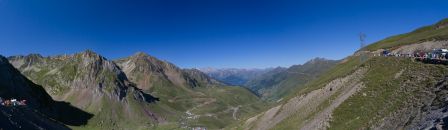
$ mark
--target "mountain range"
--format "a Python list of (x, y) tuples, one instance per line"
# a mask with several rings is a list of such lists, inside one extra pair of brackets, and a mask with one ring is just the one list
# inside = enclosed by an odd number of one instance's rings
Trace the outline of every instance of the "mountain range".
[[(266, 73), (275, 69), (276, 68), (256, 69), (246, 69), (230, 68), (216, 69), (212, 68), (208, 67), (210, 68), (204, 68), (198, 69), (203, 72), (209, 76), (222, 82), (230, 85), (239, 86), (243, 86), (249, 81)], [(282, 66), (277, 68), (282, 69)]]
[(80, 124), (66, 124), (71, 128), (78, 129), (147, 129), (186, 128), (200, 126), (210, 128), (223, 128), (226, 124), (237, 121), (241, 116), (259, 109), (257, 96), (245, 89), (237, 87), (228, 87), (195, 69), (181, 69), (170, 63), (162, 61), (143, 53), (138, 53), (129, 57), (112, 61), (92, 51), (88, 50), (71, 55), (63, 55), (44, 57), (38, 54), (32, 54), (25, 56), (12, 56), (7, 58), (9, 62), (31, 81), (42, 86), (54, 100), (67, 102), (87, 113), (95, 116)]
[[(279, 130), (301, 129), (305, 130), (326, 129), (348, 130), (357, 129), (448, 129), (448, 69), (445, 59), (425, 59), (406, 56), (422, 51), (430, 53), (435, 49), (448, 48), (448, 18), (434, 24), (417, 29), (411, 32), (390, 37), (364, 47), (342, 60), (331, 60), (320, 58), (313, 59), (301, 65), (296, 65), (286, 68), (281, 67), (264, 69), (185, 69), (142, 52), (138, 52), (131, 56), (125, 58), (110, 60), (90, 50), (68, 55), (42, 56), (38, 54), (32, 54), (21, 56), (0, 57), (0, 98), (27, 100), (27, 106), (8, 106), (0, 105), (0, 129), (105, 129), (127, 129), (131, 130), (146, 129), (185, 129), (204, 128), (208, 129)], [(386, 51), (396, 55), (382, 55)]]

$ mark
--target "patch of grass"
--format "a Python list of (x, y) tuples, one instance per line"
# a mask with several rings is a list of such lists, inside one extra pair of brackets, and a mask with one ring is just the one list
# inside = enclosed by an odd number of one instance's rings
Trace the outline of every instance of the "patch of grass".
[(74, 64), (67, 64), (60, 68), (61, 73), (63, 73), (66, 75), (62, 77), (66, 79), (64, 80), (66, 80), (70, 81), (74, 79), (77, 73), (77, 66)]
[(141, 103), (135, 100), (132, 100), (133, 96), (129, 95), (125, 98), (127, 99), (127, 103), (116, 101), (107, 97), (102, 97), (102, 101), (97, 104), (91, 105), (86, 109), (94, 114), (93, 118), (89, 120), (85, 126), (70, 126), (74, 129), (79, 129), (81, 130), (86, 129), (132, 129), (139, 130), (150, 129), (158, 127), (147, 115), (142, 109), (147, 109), (148, 106)]
[(221, 129), (226, 127), (232, 124), (240, 121), (233, 118), (233, 112), (232, 108), (238, 107), (238, 111), (236, 113), (236, 119), (244, 119), (251, 115), (261, 111), (264, 107), (265, 102), (262, 101), (256, 96), (249, 91), (243, 88), (239, 87), (213, 87), (209, 88), (199, 88), (194, 90), (205, 93), (212, 98), (216, 100), (216, 101), (195, 110), (194, 112), (202, 115), (208, 114), (212, 114), (216, 117), (203, 117), (199, 118), (196, 122), (189, 122), (194, 126), (202, 126), (206, 127), (210, 129)]

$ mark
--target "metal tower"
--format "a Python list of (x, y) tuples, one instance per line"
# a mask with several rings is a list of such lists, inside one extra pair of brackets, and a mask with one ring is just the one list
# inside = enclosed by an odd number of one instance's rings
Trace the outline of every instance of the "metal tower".
[(360, 53), (361, 51), (360, 56), (360, 61), (361, 63), (365, 61), (366, 57), (365, 51), (364, 53), (362, 50), (365, 46), (365, 40), (366, 36), (365, 34), (361, 32), (359, 35), (360, 41)]

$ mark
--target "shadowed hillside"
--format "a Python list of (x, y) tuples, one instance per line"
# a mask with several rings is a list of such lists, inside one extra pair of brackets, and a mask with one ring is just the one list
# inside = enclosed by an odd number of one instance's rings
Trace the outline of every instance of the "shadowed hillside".
[(0, 106), (0, 121), (0, 128), (7, 129), (69, 129), (62, 124), (77, 126), (85, 125), (87, 122), (93, 115), (72, 106), (68, 103), (55, 101), (49, 96), (41, 86), (35, 84), (23, 76), (2, 56), (0, 56), (0, 97), (7, 99), (15, 98), (21, 100), (27, 100), (27, 106), (22, 106), (14, 107)]

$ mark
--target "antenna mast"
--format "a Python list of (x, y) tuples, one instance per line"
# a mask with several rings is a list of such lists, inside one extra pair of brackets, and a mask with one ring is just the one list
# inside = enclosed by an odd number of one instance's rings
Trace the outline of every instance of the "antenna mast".
[(366, 58), (364, 51), (363, 53), (362, 50), (365, 46), (365, 41), (366, 35), (365, 34), (361, 32), (359, 35), (360, 41), (360, 50), (361, 54), (360, 55), (360, 59), (361, 63), (364, 62), (364, 61)]

